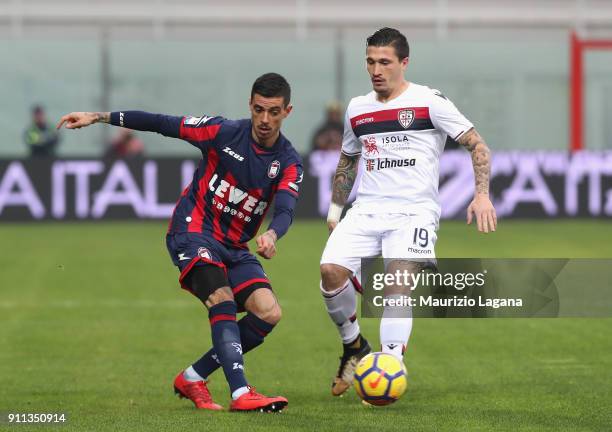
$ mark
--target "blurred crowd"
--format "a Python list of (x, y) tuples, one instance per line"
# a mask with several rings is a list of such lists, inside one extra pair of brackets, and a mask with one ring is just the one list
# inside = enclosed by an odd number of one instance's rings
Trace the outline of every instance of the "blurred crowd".
[[(57, 150), (61, 140), (61, 135), (54, 125), (48, 123), (45, 110), (42, 105), (36, 105), (32, 108), (31, 115), (31, 120), (24, 133), (24, 142), (29, 152), (29, 157), (33, 159), (52, 158), (57, 157)], [(144, 143), (136, 135), (133, 131), (123, 128), (116, 128), (115, 133), (112, 137), (109, 142), (105, 143), (102, 158), (109, 159), (130, 159), (142, 157), (144, 154)]]
[(55, 157), (58, 145), (60, 141), (60, 135), (54, 127), (48, 125), (44, 108), (39, 105), (32, 107), (31, 118), (31, 122), (24, 132), (24, 141), (29, 150), (29, 154), (31, 158), (44, 158)]
[(343, 109), (340, 103), (332, 100), (326, 107), (325, 118), (322, 124), (315, 131), (311, 140), (311, 151), (321, 150), (328, 151), (339, 152), (342, 146), (343, 128)]

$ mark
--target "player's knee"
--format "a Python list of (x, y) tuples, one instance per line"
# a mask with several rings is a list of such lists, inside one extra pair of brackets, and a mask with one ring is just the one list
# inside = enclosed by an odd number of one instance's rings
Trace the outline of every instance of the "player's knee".
[(205, 302), (206, 306), (209, 308), (215, 305), (228, 301), (234, 301), (234, 297), (232, 292), (229, 287), (225, 286), (226, 287), (221, 287), (212, 292), (208, 297)]
[(282, 311), (280, 306), (273, 296), (269, 301), (259, 301), (252, 311), (257, 317), (266, 322), (273, 325), (277, 324), (281, 320), (282, 316)]
[(328, 291), (333, 291), (344, 285), (350, 276), (350, 271), (344, 267), (334, 264), (321, 264), (320, 268), (322, 285), (323, 290)]
[(270, 324), (275, 325), (281, 320), (282, 316), (282, 311), (280, 306), (278, 303), (274, 303), (272, 306), (262, 311), (260, 318), (264, 321)]

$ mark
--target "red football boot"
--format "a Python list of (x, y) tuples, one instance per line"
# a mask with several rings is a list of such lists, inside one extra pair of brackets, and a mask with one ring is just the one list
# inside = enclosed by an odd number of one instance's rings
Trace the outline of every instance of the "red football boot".
[(274, 397), (268, 397), (256, 392), (254, 388), (249, 386), (249, 392), (244, 394), (237, 399), (232, 401), (230, 407), (230, 411), (249, 411), (272, 412), (278, 412), (288, 405), (288, 402), (286, 398), (280, 396)]
[(224, 407), (213, 402), (212, 398), (205, 381), (201, 381), (191, 382), (186, 380), (183, 376), (183, 371), (177, 375), (174, 381), (174, 392), (179, 395), (180, 398), (186, 398), (191, 400), (198, 409), (220, 410)]

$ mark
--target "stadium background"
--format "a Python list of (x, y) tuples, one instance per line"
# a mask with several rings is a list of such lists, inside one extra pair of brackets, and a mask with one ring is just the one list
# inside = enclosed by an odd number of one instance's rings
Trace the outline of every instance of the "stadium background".
[[(505, 217), (520, 216), (522, 220), (501, 219), (498, 233), (481, 237), (458, 221), (443, 221), (439, 235), (438, 256), (611, 258), (612, 170), (609, 151), (612, 145), (612, 51), (587, 51), (584, 64), (584, 152), (570, 153), (570, 81), (572, 31), (584, 39), (612, 39), (612, 4), (603, 0), (516, 1), (440, 0), (436, 1), (330, 2), (315, 0), (245, 2), (147, 1), (0, 0), (0, 245), (0, 381), (0, 411), (68, 411), (70, 427), (79, 430), (113, 429), (164, 430), (213, 425), (221, 429), (242, 426), (258, 429), (397, 430), (401, 423), (422, 430), (610, 430), (611, 349), (609, 319), (571, 320), (418, 320), (406, 359), (411, 376), (407, 397), (387, 410), (363, 410), (353, 394), (338, 401), (328, 398), (329, 379), (335, 370), (336, 337), (319, 298), (317, 264), (327, 233), (321, 217), (321, 177), (308, 173), (308, 189), (293, 229), (281, 242), (279, 256), (265, 264), (284, 309), (284, 320), (262, 349), (246, 357), (248, 374), (262, 391), (284, 393), (292, 402), (281, 418), (239, 417), (224, 414), (213, 418), (171, 398), (169, 383), (177, 369), (187, 364), (208, 346), (209, 338), (200, 305), (175, 287), (175, 274), (163, 245), (165, 222), (134, 220), (160, 217), (128, 206), (112, 206), (95, 221), (78, 221), (73, 180), (66, 182), (66, 212), (54, 212), (52, 163), (98, 161), (112, 128), (97, 126), (76, 132), (63, 132), (57, 162), (27, 161), (23, 135), (33, 104), (44, 104), (50, 124), (66, 112), (77, 110), (141, 109), (172, 114), (219, 114), (229, 117), (245, 117), (251, 81), (262, 72), (278, 71), (292, 83), (294, 109), (283, 130), (309, 162), (310, 137), (323, 118), (326, 103), (336, 99), (346, 104), (350, 97), (370, 91), (363, 61), (364, 37), (385, 24), (404, 31), (412, 47), (407, 79), (441, 89), (476, 125), (493, 150), (495, 203), (507, 205)], [(158, 176), (159, 200), (170, 204), (182, 185), (180, 163), (196, 158), (198, 152), (185, 143), (143, 133), (146, 161), (174, 166)], [(450, 153), (446, 157), (449, 199), (472, 188), (472, 178), (457, 175), (470, 167), (465, 153)], [(44, 210), (40, 217), (68, 221), (40, 221), (26, 202), (25, 177), (32, 183)], [(93, 179), (87, 208), (95, 207), (95, 192), (106, 181), (103, 175)], [(144, 160), (126, 165), (141, 188)], [(226, 404), (222, 377), (213, 380), (213, 391)], [(375, 339), (377, 321), (364, 319), (363, 328)], [(448, 217), (463, 218), (463, 201), (449, 201), (457, 207)], [(120, 162), (103, 162), (105, 174)], [(550, 211), (550, 200), (542, 190), (549, 189), (556, 211)]]

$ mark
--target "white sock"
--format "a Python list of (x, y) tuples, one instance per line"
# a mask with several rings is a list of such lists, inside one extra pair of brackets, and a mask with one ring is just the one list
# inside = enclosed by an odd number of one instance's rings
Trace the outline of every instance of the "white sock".
[(232, 393), (232, 399), (235, 400), (237, 399), (244, 394), (248, 393), (249, 392), (249, 388), (246, 386), (244, 386), (237, 389), (233, 392)]
[(356, 291), (351, 281), (347, 281), (345, 285), (333, 291), (325, 291), (321, 285), (321, 291), (330, 317), (337, 327), (344, 344), (352, 343), (360, 333), (360, 329), (356, 318), (357, 300)]
[[(382, 352), (394, 355), (398, 359), (402, 360), (403, 356), (412, 328), (412, 311), (410, 307), (385, 307), (380, 325), (380, 337)], [(402, 297), (399, 295), (389, 295), (387, 298)]]
[(189, 366), (183, 373), (183, 375), (184, 379), (191, 382), (204, 381), (205, 381), (205, 378), (201, 377), (195, 370), (193, 366)]

